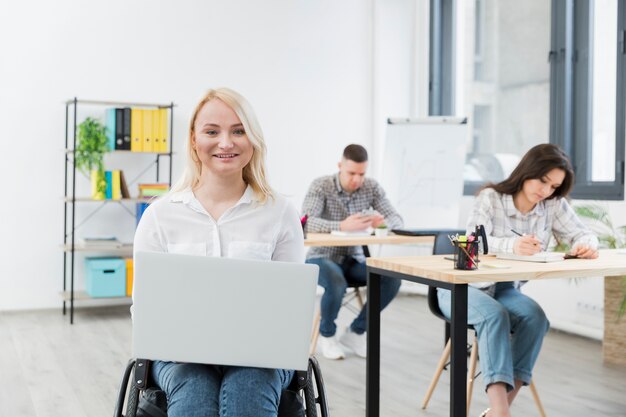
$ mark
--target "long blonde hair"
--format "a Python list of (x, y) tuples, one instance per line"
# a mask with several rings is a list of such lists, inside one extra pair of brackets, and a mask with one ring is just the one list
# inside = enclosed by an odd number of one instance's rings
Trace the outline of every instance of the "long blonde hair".
[(172, 188), (172, 192), (180, 191), (189, 188), (193, 188), (199, 183), (201, 172), (201, 162), (193, 146), (194, 126), (198, 113), (207, 102), (218, 98), (234, 110), (243, 125), (247, 136), (253, 147), (253, 154), (251, 160), (243, 169), (243, 179), (246, 184), (250, 185), (261, 203), (266, 202), (268, 198), (273, 198), (274, 194), (266, 178), (265, 167), (266, 146), (260, 125), (250, 104), (243, 96), (233, 90), (226, 88), (210, 89), (196, 106), (190, 121), (188, 139), (186, 145), (186, 165), (183, 175)]

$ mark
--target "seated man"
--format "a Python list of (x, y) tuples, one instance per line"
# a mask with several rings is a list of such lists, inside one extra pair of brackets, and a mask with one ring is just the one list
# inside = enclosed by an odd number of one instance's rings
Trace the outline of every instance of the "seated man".
[[(329, 233), (334, 230), (347, 231), (361, 231), (379, 226), (384, 223), (390, 228), (400, 228), (403, 224), (402, 219), (389, 202), (382, 188), (375, 180), (365, 177), (368, 161), (367, 149), (359, 145), (351, 144), (344, 149), (343, 156), (338, 165), (339, 173), (322, 177), (313, 181), (304, 200), (302, 213), (308, 215), (306, 226), (307, 232)], [(340, 359), (346, 357), (340, 343), (361, 357), (366, 357), (366, 305), (348, 328), (339, 341), (335, 338), (336, 328), (335, 321), (341, 306), (343, 296), (349, 283), (366, 284), (366, 269), (365, 258), (361, 245), (350, 247), (314, 247), (310, 249), (306, 262), (316, 264), (320, 267), (318, 284), (325, 289), (321, 302), (320, 345), (323, 356), (330, 359)], [(386, 307), (396, 295), (400, 286), (400, 280), (384, 276), (381, 281), (381, 309)]]

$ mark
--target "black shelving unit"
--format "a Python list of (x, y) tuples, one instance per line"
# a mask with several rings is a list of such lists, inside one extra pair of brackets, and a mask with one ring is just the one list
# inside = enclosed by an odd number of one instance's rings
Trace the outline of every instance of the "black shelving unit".
[(134, 107), (148, 109), (169, 109), (169, 147), (168, 152), (133, 152), (126, 150), (115, 150), (109, 151), (115, 153), (120, 152), (141, 155), (154, 155), (155, 159), (142, 173), (148, 172), (154, 166), (156, 173), (156, 182), (160, 181), (160, 168), (163, 164), (160, 158), (167, 157), (167, 181), (170, 186), (172, 182), (173, 128), (174, 103), (165, 104), (155, 103), (142, 103), (115, 101), (82, 100), (75, 98), (65, 102), (65, 160), (64, 195), (63, 265), (63, 315), (67, 314), (69, 301), (69, 311), (70, 323), (73, 324), (74, 318), (74, 302), (78, 299), (90, 299), (89, 295), (76, 293), (74, 288), (75, 278), (75, 258), (76, 252), (84, 252), (118, 254), (132, 252), (132, 246), (114, 249), (105, 247), (93, 248), (82, 247), (76, 244), (76, 205), (84, 203), (99, 204), (92, 213), (87, 216), (85, 221), (89, 219), (107, 204), (118, 204), (123, 209), (132, 214), (126, 204), (146, 201), (135, 198), (130, 198), (118, 200), (96, 200), (76, 195), (77, 170), (74, 161), (74, 152), (77, 142), (78, 112), (79, 106), (98, 106), (103, 108), (110, 107)]

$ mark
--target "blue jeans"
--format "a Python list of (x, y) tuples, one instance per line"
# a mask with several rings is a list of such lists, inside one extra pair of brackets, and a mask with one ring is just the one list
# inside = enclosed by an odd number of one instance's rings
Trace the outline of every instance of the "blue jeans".
[[(341, 265), (325, 258), (317, 258), (307, 259), (307, 263), (319, 265), (319, 273), (318, 284), (325, 289), (321, 302), (320, 334), (325, 337), (332, 337), (336, 332), (336, 326), (335, 322), (342, 304), (342, 300), (349, 283), (366, 285), (366, 264), (358, 261), (351, 257), (347, 257)], [(401, 283), (400, 279), (382, 276), (381, 281), (381, 311), (389, 304), (398, 293)], [(363, 334), (366, 330), (366, 324), (367, 302), (351, 324), (350, 329), (357, 334)]]
[(168, 402), (168, 417), (221, 417), (236, 416), (262, 417), (277, 416), (279, 403), (282, 390), (288, 386), (295, 372), (287, 370), (225, 366), (155, 361), (152, 366), (152, 377), (157, 384), (166, 394)]
[[(502, 382), (508, 385), (507, 390), (513, 389), (514, 380), (521, 380), (525, 386), (531, 382), (533, 368), (541, 348), (544, 337), (550, 325), (544, 312), (536, 302), (516, 289), (511, 282), (496, 283), (496, 290), (493, 298), (479, 289), (468, 286), (468, 323), (474, 326), (478, 339), (480, 364), (485, 387), (497, 382)], [(451, 294), (449, 290), (438, 289), (439, 306), (444, 315), (449, 318), (451, 313)]]

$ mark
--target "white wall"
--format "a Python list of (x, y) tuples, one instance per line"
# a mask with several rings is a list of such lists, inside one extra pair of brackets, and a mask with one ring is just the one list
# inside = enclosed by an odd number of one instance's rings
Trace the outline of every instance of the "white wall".
[[(180, 153), (191, 108), (208, 87), (228, 86), (242, 92), (254, 106), (263, 127), (269, 149), (268, 162), (270, 180), (276, 189), (293, 197), (298, 207), (312, 178), (335, 171), (342, 147), (351, 142), (372, 146), (372, 74), (373, 2), (357, 0), (308, 2), (287, 0), (249, 1), (126, 1), (86, 2), (67, 0), (52, 2), (37, 0), (25, 3), (15, 2), (4, 5), (0, 18), (0, 118), (1, 131), (0, 176), (4, 179), (3, 201), (0, 207), (3, 234), (0, 244), (0, 310), (59, 307), (62, 284), (62, 242), (63, 196), (64, 101), (71, 98), (149, 102), (175, 102), (175, 175), (181, 171)], [(101, 230), (109, 221), (121, 223), (120, 235), (132, 239), (132, 217), (109, 206), (85, 230)], [(134, 164), (133, 158), (119, 163)]]

